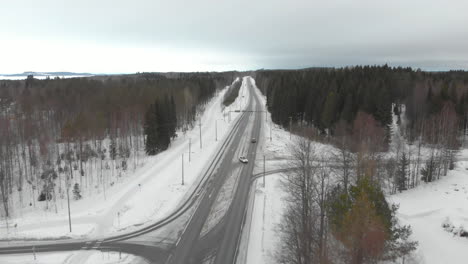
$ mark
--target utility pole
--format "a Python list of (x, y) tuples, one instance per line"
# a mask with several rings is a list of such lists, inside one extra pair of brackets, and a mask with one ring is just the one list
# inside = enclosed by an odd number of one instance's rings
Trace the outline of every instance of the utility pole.
[(69, 229), (70, 233), (72, 232), (71, 219), (70, 201), (69, 192), (70, 184), (70, 180), (71, 179), (67, 178), (67, 197), (68, 211), (69, 225)]
[(263, 155), (263, 187), (265, 187), (265, 176), (266, 172), (265, 167), (266, 167), (265, 163), (266, 157), (265, 159), (265, 155)]
[(191, 138), (189, 138), (189, 162), (191, 162)]
[(200, 149), (202, 149), (202, 140), (201, 125), (201, 119), (199, 120), (199, 124), (200, 138)]
[(272, 140), (272, 123), (270, 118), (270, 143)]
[(106, 200), (106, 186), (105, 179), (105, 175), (103, 175), (102, 178), (103, 188), (104, 200)]
[(184, 154), (182, 152), (182, 165), (181, 163), (182, 167), (182, 185), (184, 185), (184, 163), (183, 162), (184, 158)]
[(292, 124), (292, 118), (290, 115), (289, 119), (290, 123), (289, 121), (289, 132), (290, 138), (291, 140), (291, 136)]

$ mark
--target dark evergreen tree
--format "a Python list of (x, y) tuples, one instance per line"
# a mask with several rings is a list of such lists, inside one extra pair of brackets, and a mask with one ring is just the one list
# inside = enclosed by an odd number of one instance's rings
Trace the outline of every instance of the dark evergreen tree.
[(174, 99), (166, 96), (162, 101), (156, 99), (155, 101), (148, 109), (145, 116), (144, 131), (146, 138), (146, 144), (145, 149), (148, 155), (154, 155), (168, 148), (170, 144), (171, 139), (176, 136), (177, 122), (177, 117)]
[(82, 198), (81, 191), (80, 187), (78, 183), (75, 183), (73, 189), (73, 196), (75, 200), (78, 200)]
[(113, 136), (111, 136), (109, 146), (110, 156), (112, 160), (115, 160), (117, 157), (117, 147), (116, 138)]
[(156, 144), (158, 152), (162, 151), (167, 149), (170, 143), (171, 135), (171, 129), (172, 125), (170, 121), (170, 112), (168, 108), (169, 106), (167, 98), (161, 102), (157, 101), (155, 102), (156, 108), (156, 115), (157, 133)]
[(434, 160), (432, 159), (434, 158), (430, 158), (430, 159), (426, 161), (426, 163), (425, 167), (421, 169), (422, 180), (426, 182), (432, 182), (434, 179), (435, 169), (436, 165)]
[(174, 101), (174, 97), (172, 96), (171, 95), (170, 102), (170, 117), (171, 117), (170, 121), (172, 125), (171, 126), (171, 137), (172, 139), (176, 137), (176, 132), (178, 124), (177, 117), (176, 105)]
[(331, 126), (334, 122), (336, 117), (336, 105), (337, 101), (336, 97), (335, 92), (331, 91), (328, 95), (325, 102), (324, 107), (321, 118), (323, 124), (325, 128), (331, 128)]
[[(356, 182), (356, 185), (350, 187), (349, 194), (340, 185), (333, 191), (329, 198), (329, 219), (333, 234), (346, 246), (355, 261), (349, 263), (363, 263), (364, 255), (368, 254), (376, 259), (396, 261), (396, 259), (407, 254), (416, 249), (418, 243), (410, 240), (410, 237), (412, 232), (410, 226), (402, 226), (398, 221), (396, 214), (398, 207), (387, 202), (384, 194), (380, 187), (366, 178), (362, 178)], [(379, 243), (381, 252), (375, 256), (376, 247), (375, 243)], [(375, 237), (376, 233), (382, 234)]]
[(146, 138), (145, 145), (145, 150), (148, 155), (154, 155), (158, 153), (158, 148), (157, 143), (158, 137), (157, 114), (157, 107), (156, 102), (149, 106), (145, 115), (144, 126), (144, 133)]
[(396, 183), (398, 191), (402, 192), (402, 191), (407, 189), (409, 163), (409, 161), (406, 155), (407, 154), (403, 152), (402, 156), (399, 161), (398, 168), (396, 176)]

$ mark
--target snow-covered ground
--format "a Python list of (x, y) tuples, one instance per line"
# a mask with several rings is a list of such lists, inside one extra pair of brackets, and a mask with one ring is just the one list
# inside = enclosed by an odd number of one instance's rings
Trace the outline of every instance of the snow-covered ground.
[[(6, 223), (2, 221), (0, 228), (0, 237), (4, 240), (10, 240), (16, 238), (26, 239), (88, 237), (100, 237), (107, 234), (156, 221), (177, 208), (190, 188), (199, 180), (199, 176), (216, 151), (236, 120), (240, 113), (231, 111), (230, 118), (227, 111), (245, 107), (249, 96), (247, 87), (243, 84), (239, 93), (245, 97), (239, 96), (230, 108), (225, 108), (222, 104), (225, 89), (218, 93), (206, 107), (205, 111), (201, 118), (202, 148), (200, 148), (200, 131), (198, 125), (184, 134), (180, 133), (168, 150), (153, 157), (148, 157), (143, 167), (137, 169), (134, 174), (125, 181), (118, 183), (107, 191), (106, 197), (91, 197), (76, 201), (71, 201), (72, 233), (69, 232), (67, 210), (62, 210), (57, 213), (38, 210), (30, 212), (9, 220), (7, 233)], [(184, 168), (184, 185), (181, 184), (182, 172), (182, 161)], [(191, 141), (191, 150), (189, 163), (189, 141)]]
[(450, 223), (457, 229), (461, 228), (468, 229), (468, 163), (465, 158), (468, 158), (468, 149), (464, 149), (460, 153), (458, 158), (463, 161), (458, 161), (454, 170), (449, 171), (448, 175), (435, 182), (423, 184), (414, 189), (403, 192), (389, 197), (389, 200), (400, 205), (398, 216), (403, 223), (411, 225), (413, 230), (413, 238), (419, 242), (419, 246), (416, 254), (421, 263), (432, 264), (448, 263), (455, 264), (468, 263), (468, 238), (458, 236), (446, 230), (442, 227), (443, 223)]
[(239, 177), (241, 173), (241, 168), (238, 168), (233, 171), (231, 175), (229, 175), (218, 194), (214, 203), (211, 209), (207, 219), (205, 222), (199, 237), (202, 237), (215, 226), (221, 220), (228, 210), (235, 192)]
[[(25, 255), (24, 254), (0, 256), (0, 263), (5, 264), (68, 264), (72, 263), (72, 258), (80, 252), (61, 252), (41, 253), (37, 253), (34, 255), (31, 251), (31, 254)], [(130, 254), (115, 252), (111, 252), (89, 251), (90, 255), (88, 259), (81, 264), (112, 264), (116, 263), (123, 264), (145, 264), (149, 262), (139, 257)]]

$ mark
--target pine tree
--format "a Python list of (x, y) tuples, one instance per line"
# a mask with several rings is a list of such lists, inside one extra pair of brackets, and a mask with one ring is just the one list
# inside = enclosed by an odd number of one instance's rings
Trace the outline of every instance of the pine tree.
[(170, 133), (171, 125), (169, 121), (168, 101), (166, 97), (166, 100), (165, 100), (161, 102), (156, 101), (155, 106), (156, 104), (156, 115), (157, 133), (157, 137), (156, 144), (158, 151), (162, 151), (167, 149), (170, 143), (171, 134)]
[(156, 101), (155, 103), (150, 105), (145, 115), (144, 126), (144, 133), (146, 137), (145, 146), (145, 150), (148, 155), (153, 155), (157, 154), (158, 150), (157, 142), (158, 138), (157, 114), (157, 108)]
[(398, 191), (402, 192), (402, 191), (407, 189), (408, 171), (409, 164), (409, 160), (407, 158), (406, 153), (403, 152), (402, 156), (400, 159), (397, 172), (396, 179), (396, 183)]
[(74, 187), (73, 188), (73, 195), (75, 200), (78, 200), (82, 198), (80, 187), (78, 183), (75, 183)]
[(177, 118), (176, 105), (174, 99), (174, 98), (171, 94), (170, 103), (170, 113), (171, 119), (170, 121), (172, 125), (171, 126), (171, 138), (175, 138), (176, 136), (176, 132), (175, 134), (177, 127)]
[(110, 156), (112, 160), (115, 160), (117, 157), (117, 149), (116, 138), (112, 136), (111, 137), (109, 145)]
[(322, 122), (324, 126), (324, 128), (330, 128), (334, 121), (336, 113), (335, 111), (336, 105), (336, 97), (335, 92), (331, 91), (328, 95), (325, 102), (324, 107), (322, 114)]
[(416, 249), (417, 243), (409, 240), (411, 233), (411, 228), (408, 226), (401, 226), (396, 217), (397, 206), (388, 204), (384, 194), (380, 187), (366, 178), (358, 180), (355, 186), (351, 186), (349, 194), (345, 192), (339, 185), (332, 193), (330, 197), (329, 216), (332, 232), (338, 240), (340, 240), (347, 249), (348, 259), (347, 263), (367, 263), (368, 260), (390, 260), (395, 261)]
[(426, 182), (432, 182), (434, 179), (435, 170), (436, 170), (435, 162), (432, 157), (428, 160), (427, 161), (425, 167), (421, 169), (422, 180)]

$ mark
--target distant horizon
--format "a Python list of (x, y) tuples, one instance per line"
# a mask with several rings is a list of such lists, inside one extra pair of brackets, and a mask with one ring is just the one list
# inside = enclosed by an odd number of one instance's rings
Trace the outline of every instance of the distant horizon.
[(144, 71), (122, 72), (101, 72), (81, 71), (79, 72), (63, 70), (49, 71), (27, 71), (7, 73), (0, 73), (0, 76), (7, 77), (22, 76), (26, 76), (30, 73), (36, 73), (43, 74), (41, 76), (51, 75), (58, 76), (59, 73), (65, 73), (68, 75), (83, 75), (84, 77), (87, 75), (93, 76), (110, 75), (128, 75), (142, 73), (185, 73), (208, 72), (232, 72), (230, 71), (244, 72), (264, 70), (301, 70), (313, 68), (329, 68), (338, 69), (350, 67), (363, 67), (367, 66), (376, 67), (374, 66), (381, 67), (387, 65), (392, 68), (410, 68), (414, 71), (420, 70), (426, 72), (439, 72), (462, 71), (467, 72), (468, 68), (457, 68), (439, 67), (435, 66), (431, 67), (419, 67), (403, 65), (395, 65), (387, 63), (381, 64), (366, 64), (344, 65), (337, 66), (325, 65), (321, 66), (317, 65), (311, 66), (289, 68), (285, 67), (273, 68), (262, 68), (242, 70), (235, 69), (227, 70), (204, 70), (202, 71), (198, 70), (174, 71), (170, 70), (166, 71)]

